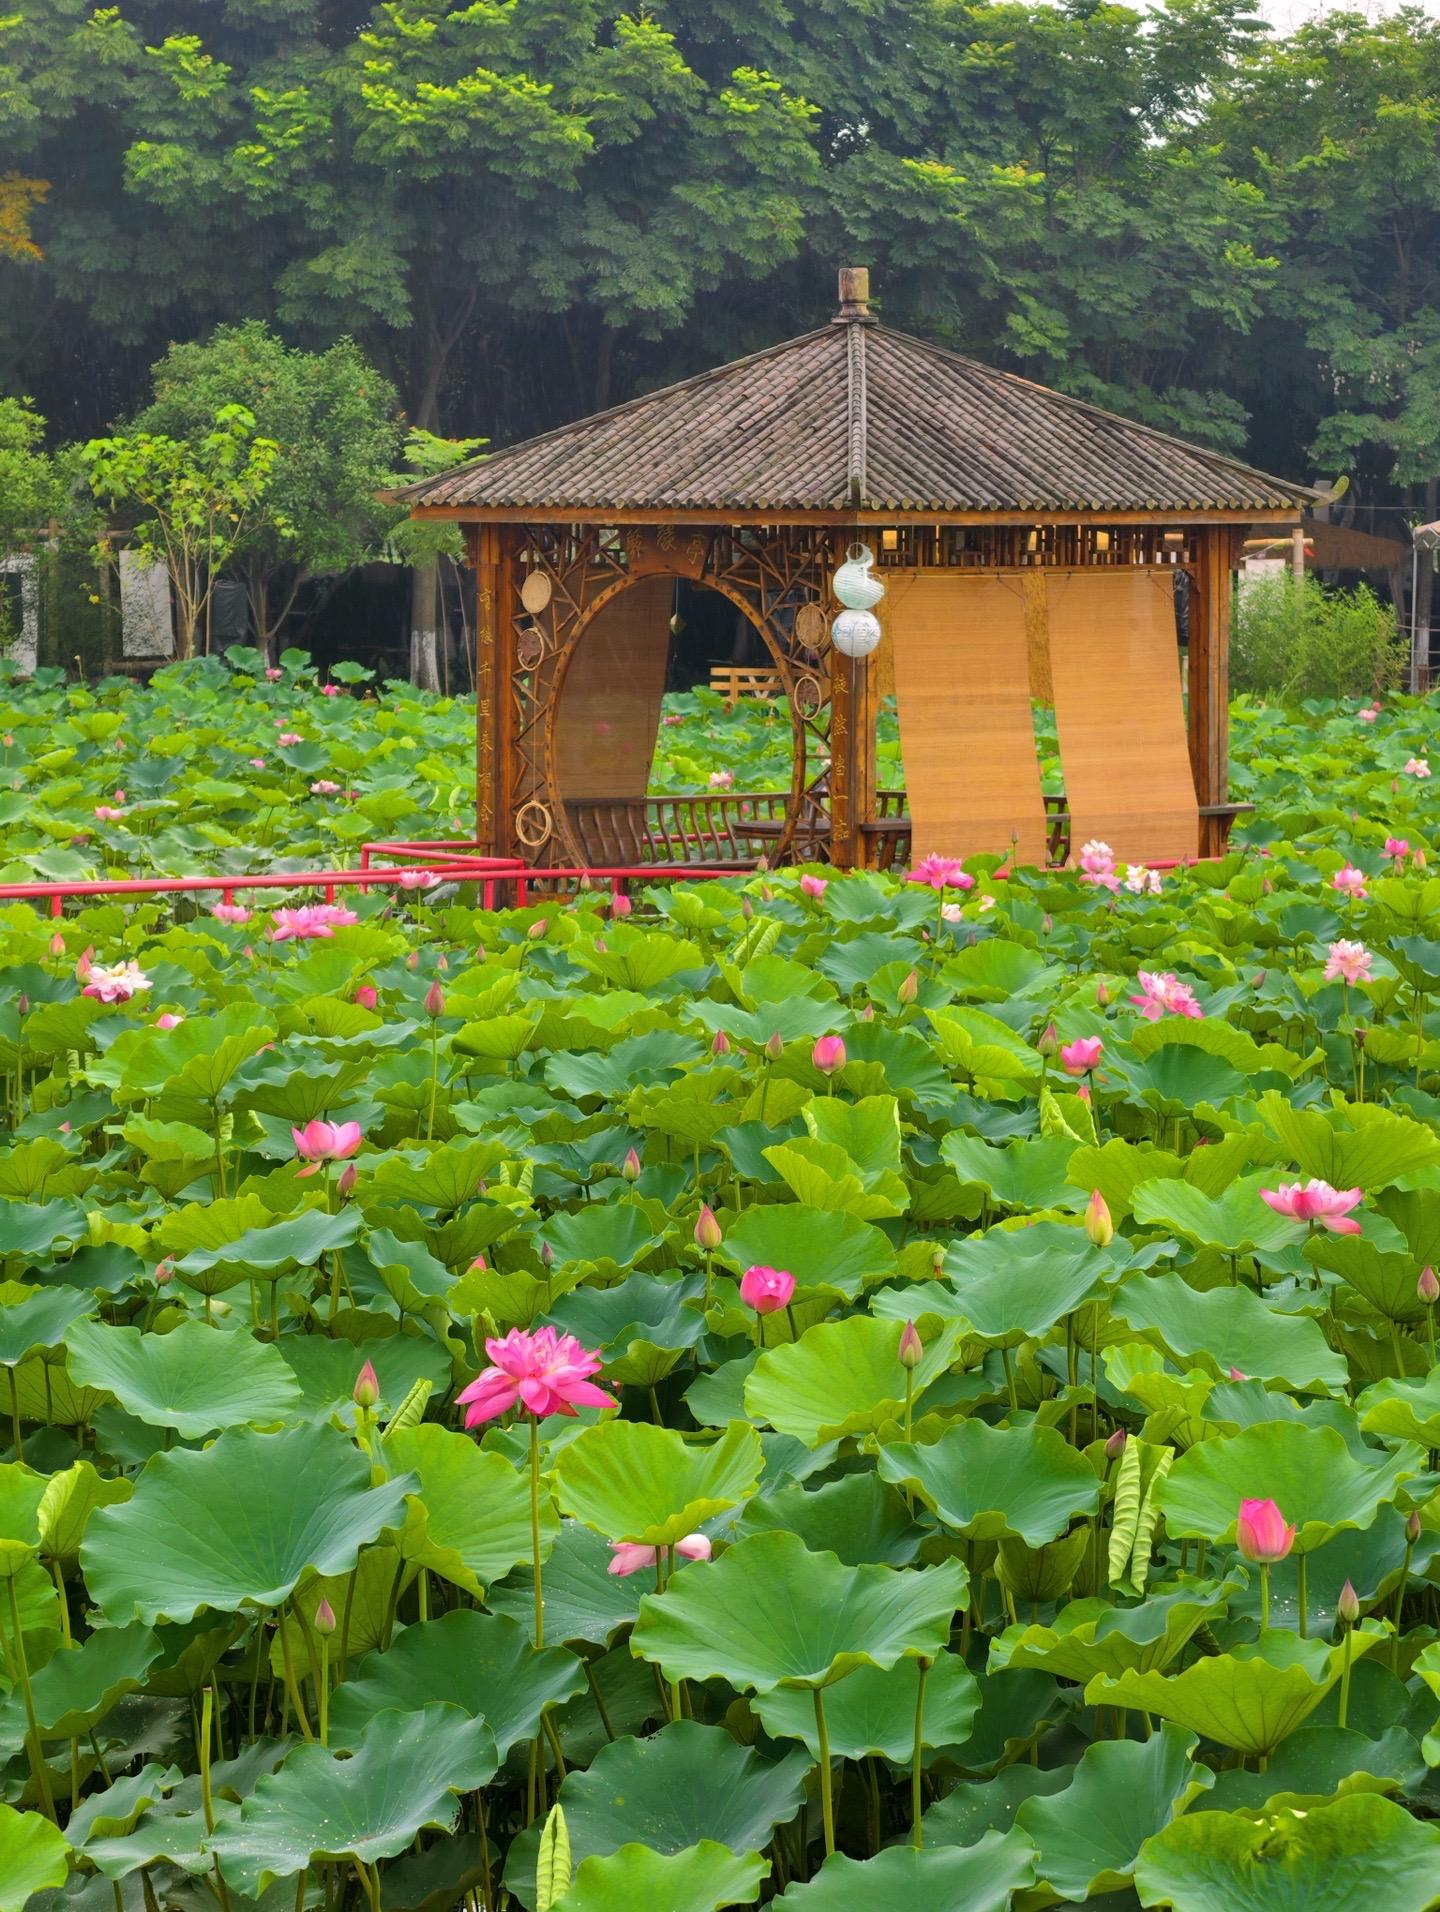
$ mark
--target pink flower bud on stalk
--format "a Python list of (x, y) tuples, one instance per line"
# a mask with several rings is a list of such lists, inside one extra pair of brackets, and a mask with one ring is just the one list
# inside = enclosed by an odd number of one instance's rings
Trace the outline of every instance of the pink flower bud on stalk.
[(748, 898), (744, 898), (741, 902), (741, 914), (743, 919), (748, 921), (752, 919), (754, 913), (753, 906)]
[(1098, 1007), (1103, 1008), (1107, 1007), (1112, 999), (1111, 994), (1103, 979), (1096, 982), (1095, 1000)]
[(913, 1369), (918, 1366), (923, 1357), (923, 1345), (913, 1320), (907, 1320), (901, 1333), (897, 1351), (900, 1364), (907, 1369)]
[(63, 934), (57, 931), (51, 937), (49, 946), (50, 954), (57, 957), (62, 956), (67, 952)]
[(358, 1171), (354, 1161), (347, 1163), (337, 1179), (337, 1191), (342, 1199), (347, 1199), (352, 1193), (358, 1180)]
[(1123, 1452), (1127, 1438), (1127, 1429), (1118, 1426), (1107, 1439), (1104, 1445), (1104, 1452), (1107, 1459), (1114, 1460)]
[(919, 991), (919, 980), (918, 973), (912, 969), (901, 982), (897, 989), (897, 999), (900, 1004), (908, 1007), (917, 1000)]
[(837, 1036), (824, 1036), (817, 1040), (812, 1051), (812, 1064), (819, 1073), (829, 1078), (844, 1068), (846, 1061), (846, 1052), (843, 1040)]
[(322, 1597), (314, 1614), (313, 1624), (316, 1632), (323, 1638), (327, 1638), (335, 1633), (337, 1621), (334, 1611), (327, 1599)]
[(1345, 1626), (1353, 1626), (1359, 1618), (1360, 1610), (1358, 1597), (1351, 1581), (1347, 1578), (1343, 1584), (1337, 1603), (1337, 1616)]
[(784, 1043), (779, 1031), (775, 1031), (767, 1038), (764, 1051), (767, 1058), (772, 1062), (779, 1059), (783, 1055)]
[(1092, 1193), (1085, 1211), (1085, 1231), (1089, 1240), (1099, 1248), (1107, 1247), (1114, 1238), (1114, 1229), (1111, 1214), (1101, 1192), (1097, 1188)]
[(1045, 1026), (1036, 1042), (1037, 1052), (1046, 1059), (1053, 1057), (1059, 1050), (1058, 1030), (1052, 1019)]
[(1405, 1531), (1407, 1543), (1412, 1547), (1419, 1539), (1421, 1532), (1421, 1522), (1418, 1510), (1412, 1510), (1407, 1517)]
[(609, 911), (612, 919), (628, 917), (632, 913), (633, 907), (631, 900), (627, 895), (617, 892), (609, 899)]
[(938, 1279), (943, 1275), (945, 1262), (945, 1251), (943, 1247), (937, 1244), (932, 1250), (931, 1259), (931, 1268), (932, 1276)]
[(761, 1316), (786, 1308), (792, 1300), (796, 1285), (794, 1276), (788, 1271), (757, 1264), (748, 1268), (742, 1277), (739, 1286), (741, 1301)]
[(1269, 1578), (1271, 1566), (1287, 1557), (1293, 1546), (1296, 1534), (1295, 1528), (1288, 1524), (1276, 1503), (1269, 1499), (1242, 1499), (1237, 1515), (1236, 1532), (1238, 1550), (1246, 1560), (1259, 1565), (1261, 1576), (1261, 1605), (1260, 1626), (1262, 1634), (1269, 1628)]
[(635, 1148), (631, 1147), (627, 1152), (621, 1166), (621, 1174), (624, 1179), (632, 1184), (638, 1180), (642, 1171), (641, 1161)]
[(554, 1265), (555, 1256), (553, 1248), (548, 1241), (543, 1241), (540, 1248), (540, 1259), (544, 1267), (548, 1270)]
[(1420, 1299), (1431, 1306), (1440, 1296), (1440, 1282), (1437, 1278), (1433, 1267), (1427, 1264), (1422, 1270), (1417, 1283), (1417, 1293)]
[(412, 950), (407, 955), (405, 962), (407, 969), (411, 971), (418, 969), (419, 963), (419, 955), (418, 951)]
[(479, 1254), (474, 1259), (470, 1265), (470, 1271), (475, 1272), (485, 1272), (488, 1268), (488, 1263), (486, 1258), (483, 1254)]
[(377, 1373), (368, 1358), (362, 1365), (352, 1391), (352, 1398), (356, 1405), (368, 1411), (376, 1405), (380, 1398), (380, 1386)]
[(711, 1050), (712, 1056), (723, 1057), (731, 1053), (731, 1045), (727, 1035), (723, 1030), (718, 1030), (712, 1039)]
[(530, 925), (527, 931), (527, 939), (532, 940), (538, 940), (544, 937), (548, 924), (548, 918), (539, 918)]
[(867, 1003), (860, 1014), (860, 1021), (864, 1023), (872, 1023), (875, 1018), (875, 1009), (873, 1003)]
[(17, 1013), (20, 1018), (28, 1016), (31, 1006), (28, 994), (22, 992), (17, 999)]
[(372, 985), (363, 984), (356, 987), (353, 993), (353, 998), (356, 1003), (370, 1010), (375, 1010), (378, 1000), (378, 993)]
[(438, 1018), (444, 1012), (444, 994), (438, 980), (431, 985), (424, 998), (424, 1008), (427, 1015), (432, 1019)]
[(1243, 1383), (1247, 1378), (1245, 1374), (1236, 1367), (1232, 1366), (1228, 1368), (1227, 1377), (1232, 1383)]
[(708, 1255), (719, 1249), (723, 1241), (723, 1235), (715, 1215), (708, 1204), (702, 1204), (694, 1230), (694, 1238), (698, 1246)]
[(437, 970), (441, 973), (448, 973), (449, 964), (446, 956), (442, 953), (437, 958)]
[(175, 1270), (173, 1257), (166, 1257), (156, 1265), (154, 1276), (157, 1286), (168, 1285), (174, 1278)]

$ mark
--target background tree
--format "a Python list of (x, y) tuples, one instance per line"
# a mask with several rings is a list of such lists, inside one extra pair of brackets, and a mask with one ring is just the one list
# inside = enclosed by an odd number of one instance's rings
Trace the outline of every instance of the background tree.
[(136, 432), (194, 441), (225, 406), (241, 406), (252, 417), (256, 434), (275, 445), (274, 464), (263, 490), (246, 512), (244, 533), (235, 541), (227, 567), (245, 580), (254, 642), (269, 655), (304, 586), (323, 575), (333, 583), (377, 553), (396, 516), (375, 497), (396, 462), (401, 438), (395, 389), (348, 339), (316, 354), (289, 347), (258, 320), (217, 329), (207, 341), (173, 346), (154, 367), (154, 401), (133, 421)]

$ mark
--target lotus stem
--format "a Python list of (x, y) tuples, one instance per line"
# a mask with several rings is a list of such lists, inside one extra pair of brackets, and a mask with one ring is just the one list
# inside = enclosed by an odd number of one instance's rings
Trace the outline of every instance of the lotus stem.
[(1260, 1563), (1261, 1593), (1261, 1615), (1260, 1628), (1262, 1635), (1269, 1627), (1270, 1599), (1270, 1587), (1269, 1583), (1270, 1567), (1268, 1562)]
[(328, 1716), (330, 1683), (329, 1676), (330, 1642), (328, 1635), (322, 1635), (320, 1643), (321, 1662), (319, 1684), (319, 1736), (321, 1745), (328, 1748)]
[(44, 1763), (42, 1742), (36, 1714), (14, 1576), (7, 1576), (6, 1585), (13, 1632), (14, 1649), (28, 1727), (28, 1743), (34, 1779), (45, 1817), (58, 1824), (49, 1782), (49, 1775)]
[(582, 1664), (588, 1687), (607, 1738), (612, 1743), (616, 1740), (616, 1734), (597, 1681), (590, 1660), (585, 1657)]
[(926, 1684), (931, 1661), (922, 1655), (918, 1660), (918, 1678), (911, 1780), (912, 1844), (917, 1851), (923, 1847), (922, 1813), (922, 1757)]
[(315, 1737), (310, 1725), (296, 1681), (292, 1649), (289, 1633), (285, 1623), (285, 1610), (282, 1605), (278, 1617), (278, 1625), (286, 1690), (290, 1703), (293, 1707), (304, 1739), (312, 1742)]
[(1347, 1725), (1353, 1639), (1353, 1629), (1347, 1623), (1344, 1634), (1344, 1648), (1338, 1706), (1337, 1720), (1338, 1726), (1343, 1730)]
[(823, 1688), (816, 1686), (813, 1691), (819, 1757), (825, 1849), (827, 1858), (835, 1853), (834, 1815), (829, 1737), (823, 1702)]
[(1308, 1582), (1308, 1554), (1302, 1553), (1297, 1556), (1298, 1631), (1301, 1638), (1308, 1638), (1307, 1594)]
[[(200, 1772), (203, 1814), (208, 1835), (213, 1835), (215, 1826), (211, 1780), (211, 1740), (214, 1718), (214, 1687), (208, 1684), (203, 1690), (199, 1751)], [(212, 1860), (218, 1896), (224, 1912), (229, 1912), (228, 1891), (217, 1854)]]
[[(905, 1369), (905, 1380), (906, 1390), (904, 1408), (904, 1439), (908, 1444), (913, 1440), (912, 1422), (914, 1386), (914, 1369), (908, 1366)], [(907, 1505), (909, 1498), (907, 1493)]]
[(1399, 1654), (1404, 1601), (1406, 1593), (1414, 1542), (1409, 1539), (1408, 1532), (1399, 1582), (1397, 1588), (1393, 1616), (1393, 1635), (1391, 1645), (1391, 1671), (1398, 1674)]
[(544, 1645), (544, 1622), (540, 1522), (540, 1464), (538, 1418), (531, 1413), (529, 1450), (530, 1470), (530, 1506), (532, 1553), (534, 1584), (534, 1646), (538, 1652)]

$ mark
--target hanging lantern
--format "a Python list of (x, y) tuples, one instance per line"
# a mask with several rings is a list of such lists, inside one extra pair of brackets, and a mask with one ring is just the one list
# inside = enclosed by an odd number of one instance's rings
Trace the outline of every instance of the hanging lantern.
[(874, 554), (867, 545), (858, 544), (851, 547), (845, 560), (836, 571), (832, 583), (833, 593), (840, 603), (850, 609), (868, 611), (884, 597), (885, 585), (873, 575)]
[(840, 612), (832, 622), (831, 635), (833, 644), (842, 655), (852, 658), (862, 658), (874, 651), (881, 641), (882, 628), (878, 619), (871, 610), (849, 608)]

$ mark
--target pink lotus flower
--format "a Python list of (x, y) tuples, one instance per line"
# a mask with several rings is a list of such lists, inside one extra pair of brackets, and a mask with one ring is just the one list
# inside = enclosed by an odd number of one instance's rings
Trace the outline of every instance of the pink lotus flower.
[[(612, 1557), (607, 1573), (614, 1576), (626, 1576), (645, 1569), (653, 1569), (657, 1562), (658, 1550), (654, 1547), (626, 1542), (610, 1542)], [(710, 1540), (702, 1533), (692, 1533), (675, 1544), (674, 1553), (693, 1561), (707, 1561), (711, 1558), (712, 1548)]]
[(1086, 1076), (1098, 1066), (1104, 1050), (1103, 1039), (1096, 1037), (1078, 1039), (1060, 1048), (1059, 1055), (1066, 1073), (1074, 1077)]
[(123, 809), (101, 804), (94, 807), (94, 813), (97, 819), (103, 822), (112, 822), (122, 820), (125, 814)]
[(253, 757), (247, 760), (249, 766), (261, 771), (265, 768), (266, 760), (260, 757)]
[(711, 772), (708, 779), (708, 786), (713, 789), (728, 789), (732, 787), (734, 782), (734, 773), (727, 769)]
[(275, 667), (270, 667), (265, 670), (265, 676), (268, 682), (279, 682), (283, 675), (283, 671)]
[(823, 897), (828, 886), (827, 880), (807, 873), (800, 877), (800, 888), (803, 894), (813, 899), (819, 900)]
[(1157, 870), (1149, 869), (1143, 865), (1129, 865), (1124, 881), (1125, 889), (1133, 894), (1140, 895), (1144, 894), (1159, 895), (1162, 890), (1162, 882), (1161, 873)]
[(1082, 845), (1079, 861), (1082, 882), (1114, 892), (1119, 889), (1119, 879), (1116, 874), (1114, 853), (1109, 845), (1099, 840), (1091, 840)]
[(532, 1332), (514, 1328), (502, 1339), (488, 1338), (484, 1345), (492, 1363), (456, 1399), (466, 1409), (465, 1424), (468, 1429), (494, 1419), (520, 1404), (538, 1420), (555, 1413), (573, 1417), (578, 1406), (611, 1407), (619, 1404), (587, 1378), (600, 1370), (599, 1354), (585, 1349), (572, 1335), (560, 1335), (548, 1324)]
[(326, 1162), (349, 1159), (358, 1153), (363, 1143), (363, 1133), (359, 1124), (353, 1121), (336, 1124), (313, 1118), (303, 1129), (291, 1128), (297, 1155), (308, 1164), (299, 1173), (297, 1179), (315, 1175)]
[(1367, 894), (1365, 874), (1353, 865), (1347, 864), (1333, 874), (1330, 887), (1349, 899), (1357, 901), (1365, 901)]
[(1410, 757), (1403, 767), (1403, 773), (1416, 778), (1425, 779), (1430, 776), (1428, 761), (1421, 757)]
[(758, 1314), (765, 1315), (788, 1307), (793, 1297), (796, 1285), (793, 1273), (763, 1265), (753, 1265), (744, 1272), (739, 1287), (741, 1300)]
[(1114, 1228), (1111, 1212), (1100, 1190), (1094, 1189), (1085, 1209), (1084, 1226), (1088, 1239), (1097, 1247), (1106, 1247), (1114, 1238)]
[(1292, 1549), (1297, 1530), (1285, 1522), (1283, 1514), (1274, 1501), (1269, 1499), (1242, 1499), (1237, 1518), (1237, 1545), (1244, 1558), (1253, 1562), (1269, 1565), (1284, 1560)]
[(932, 854), (924, 858), (911, 869), (906, 879), (909, 883), (924, 884), (938, 891), (951, 888), (967, 891), (975, 886), (975, 878), (965, 871), (960, 860)]
[(1276, 1190), (1260, 1189), (1261, 1199), (1275, 1212), (1298, 1222), (1317, 1223), (1327, 1231), (1342, 1234), (1360, 1234), (1362, 1230), (1359, 1222), (1349, 1218), (1351, 1212), (1363, 1199), (1362, 1189), (1338, 1190), (1323, 1180), (1313, 1178), (1305, 1183), (1283, 1184)]
[(333, 937), (335, 928), (355, 924), (360, 918), (345, 906), (320, 904), (276, 909), (269, 937), (273, 941), (321, 939)]
[(309, 793), (320, 796), (331, 796), (339, 793), (341, 786), (334, 781), (322, 779), (312, 783)]
[(171, 1012), (165, 1012), (156, 1017), (154, 1026), (163, 1031), (167, 1032), (177, 1027), (184, 1021), (184, 1016)]
[(320, 687), (320, 695), (327, 697), (335, 697), (340, 695), (340, 687), (333, 684), (327, 684)]
[(1377, 719), (1379, 712), (1377, 707), (1362, 707), (1357, 713), (1357, 720), (1364, 724), (1373, 724)]
[(1323, 976), (1324, 981), (1333, 981), (1340, 977), (1348, 986), (1371, 980), (1372, 954), (1358, 941), (1340, 940), (1330, 944)]
[(86, 964), (86, 983), (82, 995), (110, 1004), (126, 1002), (138, 993), (149, 990), (153, 985), (134, 959), (109, 966)]
[(281, 731), (277, 737), (277, 745), (282, 748), (298, 745), (304, 741), (301, 734), (293, 731)]
[(822, 1074), (829, 1077), (843, 1069), (846, 1063), (846, 1050), (843, 1040), (837, 1036), (824, 1036), (817, 1040), (812, 1051), (812, 1065)]
[(1140, 971), (1137, 978), (1143, 994), (1130, 997), (1130, 1001), (1138, 1007), (1143, 1018), (1150, 1021), (1158, 1020), (1163, 1014), (1170, 1013), (1190, 1019), (1202, 1019), (1204, 1014), (1191, 988), (1178, 980), (1172, 972), (1159, 973)]
[(360, 1005), (372, 1011), (376, 1008), (378, 1000), (378, 993), (373, 985), (365, 984), (357, 985), (353, 992), (353, 1000)]
[(1384, 854), (1398, 864), (1402, 863), (1409, 853), (1410, 849), (1408, 839), (1387, 836), (1384, 845)]
[(222, 901), (212, 906), (211, 913), (218, 921), (228, 925), (240, 925), (250, 920), (251, 912), (248, 908), (230, 902)]
[(661, 720), (663, 726), (668, 727), (679, 726), (685, 721), (683, 715), (672, 713), (666, 713)]
[(429, 869), (407, 869), (399, 872), (398, 881), (401, 888), (407, 890), (423, 889), (435, 886), (441, 879), (438, 873)]
[(617, 892), (609, 898), (608, 908), (612, 919), (628, 917), (632, 913), (633, 907), (631, 899), (622, 893)]

